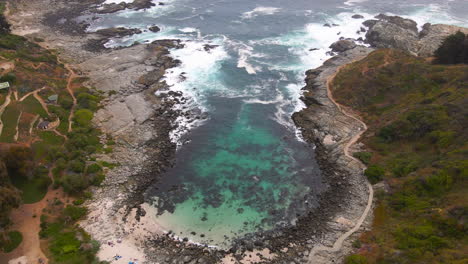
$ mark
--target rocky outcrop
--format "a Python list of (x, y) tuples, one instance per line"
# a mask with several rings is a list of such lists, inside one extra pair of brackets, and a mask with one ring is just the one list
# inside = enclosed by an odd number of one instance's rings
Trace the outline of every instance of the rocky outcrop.
[(142, 32), (140, 29), (136, 28), (129, 28), (121, 27), (117, 27), (115, 28), (111, 28), (101, 29), (95, 32), (98, 34), (104, 37), (110, 38), (113, 37), (120, 37), (129, 36), (142, 33)]
[(129, 3), (124, 2), (118, 3), (103, 4), (101, 8), (98, 8), (94, 10), (95, 13), (102, 14), (106, 14), (113, 13), (127, 9), (131, 9), (138, 10), (150, 8), (154, 6), (156, 6), (156, 4), (154, 4), (152, 0), (134, 0), (133, 2)]
[(417, 24), (415, 21), (396, 16), (389, 16), (381, 14), (375, 17), (375, 20), (368, 20), (363, 23), (369, 29), (366, 34), (366, 42), (372, 46), (378, 48), (393, 48), (406, 51), (414, 55), (425, 56), (432, 56), (435, 51), (446, 37), (459, 31), (468, 33), (468, 29), (449, 25), (434, 25), (426, 24), (421, 32), (418, 32)]
[[(301, 129), (304, 139), (316, 146), (316, 156), (323, 174), (333, 185), (333, 194), (326, 197), (332, 203), (340, 204), (340, 210), (335, 211), (331, 221), (326, 221), (327, 229), (334, 231), (326, 233), (316, 244), (332, 245), (339, 237), (350, 229), (350, 225), (344, 225), (343, 223), (355, 223), (364, 210), (368, 195), (366, 180), (363, 174), (363, 165), (359, 162), (352, 160), (344, 154), (344, 149), (350, 140), (364, 129), (358, 121), (346, 115), (329, 99), (327, 84), (339, 70), (342, 66), (365, 57), (374, 49), (358, 46), (354, 48), (341, 53), (325, 62), (321, 67), (307, 71), (306, 84), (303, 100), (307, 107), (301, 111), (294, 114), (293, 119), (297, 126)], [(344, 257), (352, 251), (351, 242), (347, 241), (341, 250), (334, 252), (315, 252), (313, 256), (308, 256), (314, 260), (308, 263), (320, 264), (325, 263), (340, 263)], [(369, 224), (370, 218), (365, 223)]]
[(339, 40), (331, 45), (330, 48), (331, 48), (333, 52), (338, 52), (338, 53), (342, 52), (355, 48), (357, 45), (351, 40)]
[(155, 26), (152, 26), (148, 28), (150, 31), (155, 33), (160, 31), (161, 30), (158, 26), (154, 25)]

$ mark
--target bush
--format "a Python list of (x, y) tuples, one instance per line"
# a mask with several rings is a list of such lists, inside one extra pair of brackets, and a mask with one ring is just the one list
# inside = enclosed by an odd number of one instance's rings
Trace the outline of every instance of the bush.
[(11, 73), (7, 73), (9, 74), (4, 75), (1, 77), (0, 78), (0, 82), (9, 82), (11, 84), (15, 84), (17, 79), (15, 75)]
[(7, 253), (11, 252), (18, 247), (21, 243), (23, 239), (22, 235), (20, 232), (16, 231), (13, 231), (8, 233), (5, 240), (0, 240), (0, 248), (3, 252)]
[(91, 125), (91, 121), (93, 118), (93, 112), (87, 109), (81, 109), (75, 112), (74, 121), (80, 126), (84, 127), (88, 127)]
[(364, 173), (365, 175), (372, 184), (374, 184), (382, 180), (385, 173), (385, 170), (381, 167), (377, 165), (371, 165), (366, 169)]
[(77, 173), (81, 173), (85, 171), (85, 163), (79, 160), (74, 160), (69, 163), (69, 169), (74, 172)]
[(98, 97), (84, 92), (85, 93), (81, 93), (77, 96), (77, 100), (80, 108), (92, 110), (92, 111), (96, 111), (98, 108), (99, 101), (100, 101)]
[(96, 173), (102, 171), (102, 167), (99, 164), (95, 163), (90, 165), (89, 165), (86, 170), (86, 173), (91, 174)]
[(443, 42), (440, 47), (436, 50), (434, 54), (436, 58), (435, 62), (441, 64), (457, 64), (461, 63), (468, 64), (468, 36), (463, 33), (459, 31), (455, 34), (448, 36)]
[(345, 264), (367, 264), (368, 262), (366, 257), (365, 256), (354, 254), (356, 255), (351, 255), (346, 257), (345, 260)]
[(82, 191), (88, 187), (88, 183), (86, 178), (84, 176), (77, 174), (68, 174), (63, 177), (62, 182), (61, 182), (64, 189), (67, 193), (78, 193)]
[(68, 205), (64, 210), (64, 214), (66, 218), (67, 217), (75, 221), (81, 218), (87, 214), (87, 210), (86, 208), (72, 205)]
[(363, 163), (366, 165), (368, 165), (369, 164), (372, 157), (372, 153), (370, 152), (357, 152), (353, 154), (354, 157), (358, 159)]
[(73, 100), (71, 98), (62, 96), (59, 100), (59, 102), (60, 106), (64, 108), (65, 109), (70, 110), (72, 108), (73, 104)]

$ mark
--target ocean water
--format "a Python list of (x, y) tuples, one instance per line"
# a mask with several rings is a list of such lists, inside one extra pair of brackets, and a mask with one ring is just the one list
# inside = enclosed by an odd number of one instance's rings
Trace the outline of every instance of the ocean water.
[[(304, 71), (319, 66), (329, 57), (326, 53), (330, 44), (342, 37), (358, 38), (365, 36), (358, 32), (363, 21), (380, 13), (395, 14), (414, 19), (421, 27), (425, 22), (450, 24), (464, 26), (468, 25), (468, 2), (464, 0), (297, 0), (293, 1), (279, 0), (169, 0), (148, 10), (126, 11), (101, 16), (90, 26), (89, 31), (116, 26), (137, 27), (143, 29), (143, 33), (129, 37), (111, 40), (106, 46), (111, 47), (132, 45), (135, 41), (146, 43), (158, 39), (176, 38), (184, 40), (185, 48), (171, 51), (172, 56), (183, 61), (180, 67), (168, 70), (165, 77), (172, 90), (181, 91), (189, 98), (187, 105), (178, 107), (189, 110), (196, 108), (209, 114), (209, 119), (203, 122), (191, 122), (183, 118), (177, 120), (179, 127), (171, 133), (172, 140), (178, 144), (176, 163), (157, 184), (149, 187), (145, 194), (148, 203), (157, 208), (158, 213), (154, 218), (166, 231), (170, 231), (178, 238), (215, 247), (228, 248), (234, 240), (248, 234), (281, 226), (294, 225), (297, 217), (311, 211), (318, 215), (316, 197), (328, 188), (327, 180), (322, 177), (314, 156), (314, 146), (304, 143), (291, 120), (291, 114), (305, 107), (300, 100)], [(153, 33), (146, 29), (154, 24), (162, 28), (161, 32)], [(351, 19), (352, 14), (362, 14), (365, 19)], [(206, 44), (217, 46), (209, 51), (203, 49)], [(325, 23), (337, 25), (332, 27), (323, 27)]]

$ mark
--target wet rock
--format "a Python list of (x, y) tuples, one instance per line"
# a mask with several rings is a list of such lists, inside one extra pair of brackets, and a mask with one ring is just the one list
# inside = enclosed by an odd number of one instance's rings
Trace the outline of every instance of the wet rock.
[(155, 26), (152, 26), (148, 28), (151, 32), (155, 32), (155, 33), (160, 31), (161, 30), (158, 26), (154, 25)]
[(117, 27), (115, 28), (111, 28), (101, 29), (95, 32), (100, 35), (108, 38), (113, 37), (121, 37), (133, 35), (142, 33), (142, 31), (140, 29), (136, 28), (129, 28), (121, 27)]
[(356, 14), (351, 17), (354, 19), (362, 19), (365, 17), (359, 14)]
[(366, 40), (371, 46), (379, 48), (390, 48), (399, 49), (415, 55), (424, 56), (432, 56), (435, 51), (446, 37), (459, 31), (467, 33), (468, 29), (449, 25), (437, 25), (425, 24), (422, 31), (418, 33), (417, 23), (411, 19), (407, 19), (396, 16), (389, 16), (382, 14), (375, 17), (379, 20), (369, 20), (362, 23), (369, 28), (366, 34)]
[(209, 51), (217, 47), (219, 47), (219, 45), (214, 45), (206, 44), (203, 46), (205, 51)]
[(357, 46), (353, 41), (349, 40), (339, 40), (331, 45), (330, 48), (331, 48), (333, 52), (343, 52), (354, 48)]

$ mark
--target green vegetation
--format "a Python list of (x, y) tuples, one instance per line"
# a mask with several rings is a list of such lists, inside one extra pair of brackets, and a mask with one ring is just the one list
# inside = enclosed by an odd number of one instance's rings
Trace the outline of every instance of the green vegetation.
[(372, 53), (365, 59), (347, 66), (338, 74), (333, 82), (334, 96), (338, 102), (359, 111), (369, 128), (362, 140), (372, 154), (363, 151), (354, 155), (368, 165), (365, 174), (373, 184), (383, 180), (388, 187), (389, 192), (377, 192), (378, 201), (374, 214), (373, 228), (359, 239), (359, 254), (347, 257), (344, 263), (467, 263), (466, 252), (468, 245), (466, 234), (467, 227), (468, 205), (467, 189), (468, 169), (467, 157), (468, 143), (467, 97), (468, 65), (437, 65), (399, 51), (391, 50), (379, 50)]
[(40, 238), (49, 240), (49, 249), (53, 263), (75, 264), (88, 263), (98, 263), (95, 257), (95, 255), (99, 248), (99, 243), (91, 240), (88, 234), (86, 234), (83, 230), (72, 225), (68, 219), (63, 215), (54, 222), (48, 222), (47, 217), (41, 218), (41, 227)]
[(358, 159), (362, 162), (367, 165), (370, 163), (372, 157), (372, 153), (370, 152), (357, 152), (353, 154), (354, 157)]
[[(98, 263), (94, 256), (100, 246), (77, 226), (76, 222), (86, 215), (87, 209), (79, 206), (93, 196), (85, 190), (91, 185), (99, 185), (104, 179), (103, 167), (112, 167), (116, 165), (97, 161), (96, 154), (111, 151), (110, 147), (105, 149), (100, 142), (101, 132), (92, 126), (91, 121), (95, 112), (99, 109), (102, 97), (98, 92), (82, 87), (87, 78), (76, 78), (72, 80), (70, 88), (77, 100), (76, 106), (67, 88), (68, 69), (58, 62), (55, 54), (22, 37), (9, 34), (9, 25), (0, 14), (0, 56), (7, 61), (15, 64), (10, 73), (0, 76), (0, 82), (8, 81), (11, 85), (9, 91), (5, 91), (0, 91), (0, 102), (5, 102), (8, 92), (15, 92), (18, 96), (11, 96), (11, 102), (5, 110), (1, 118), (4, 125), (0, 138), (0, 238), (8, 238), (8, 230), (11, 226), (9, 215), (12, 209), (17, 207), (22, 203), (36, 203), (44, 198), (51, 183), (53, 189), (62, 188), (74, 200), (73, 205), (65, 205), (69, 203), (58, 199), (47, 205), (41, 216), (41, 237), (49, 250), (45, 252), (52, 263)], [(10, 250), (16, 247), (21, 241), (15, 233), (8, 241), (0, 241), (0, 247)], [(56, 129), (43, 130), (36, 127), (41, 120), (56, 121), (58, 117), (60, 124)], [(58, 95), (58, 102), (46, 100), (50, 95)], [(72, 131), (69, 131), (69, 119), (74, 110)], [(27, 94), (37, 90), (37, 96), (31, 94), (22, 101), (17, 100)], [(36, 37), (34, 41), (44, 41)], [(43, 99), (44, 105), (37, 97)]]
[(12, 231), (7, 233), (5, 238), (0, 238), (0, 250), (6, 253), (12, 252), (15, 249), (20, 245), (23, 239), (22, 235), (20, 232), (16, 231)]
[(17, 104), (13, 103), (11, 103), (6, 108), (3, 113), (1, 117), (3, 124), (3, 128), (2, 133), (0, 136), (0, 141), (3, 142), (13, 142), (16, 134), (16, 130), (18, 123), (18, 119), (20, 114), (20, 110)]
[(361, 255), (352, 255), (345, 258), (345, 264), (366, 264), (368, 263), (366, 257), (365, 257)]
[(46, 118), (49, 116), (48, 115), (45, 110), (37, 99), (32, 95), (30, 95), (21, 103), (23, 107), (24, 111), (31, 113), (39, 114), (42, 118)]
[(450, 36), (445, 39), (441, 46), (437, 49), (435, 53), (436, 59), (435, 63), (446, 64), (456, 64), (461, 63), (468, 64), (468, 35), (460, 31)]

